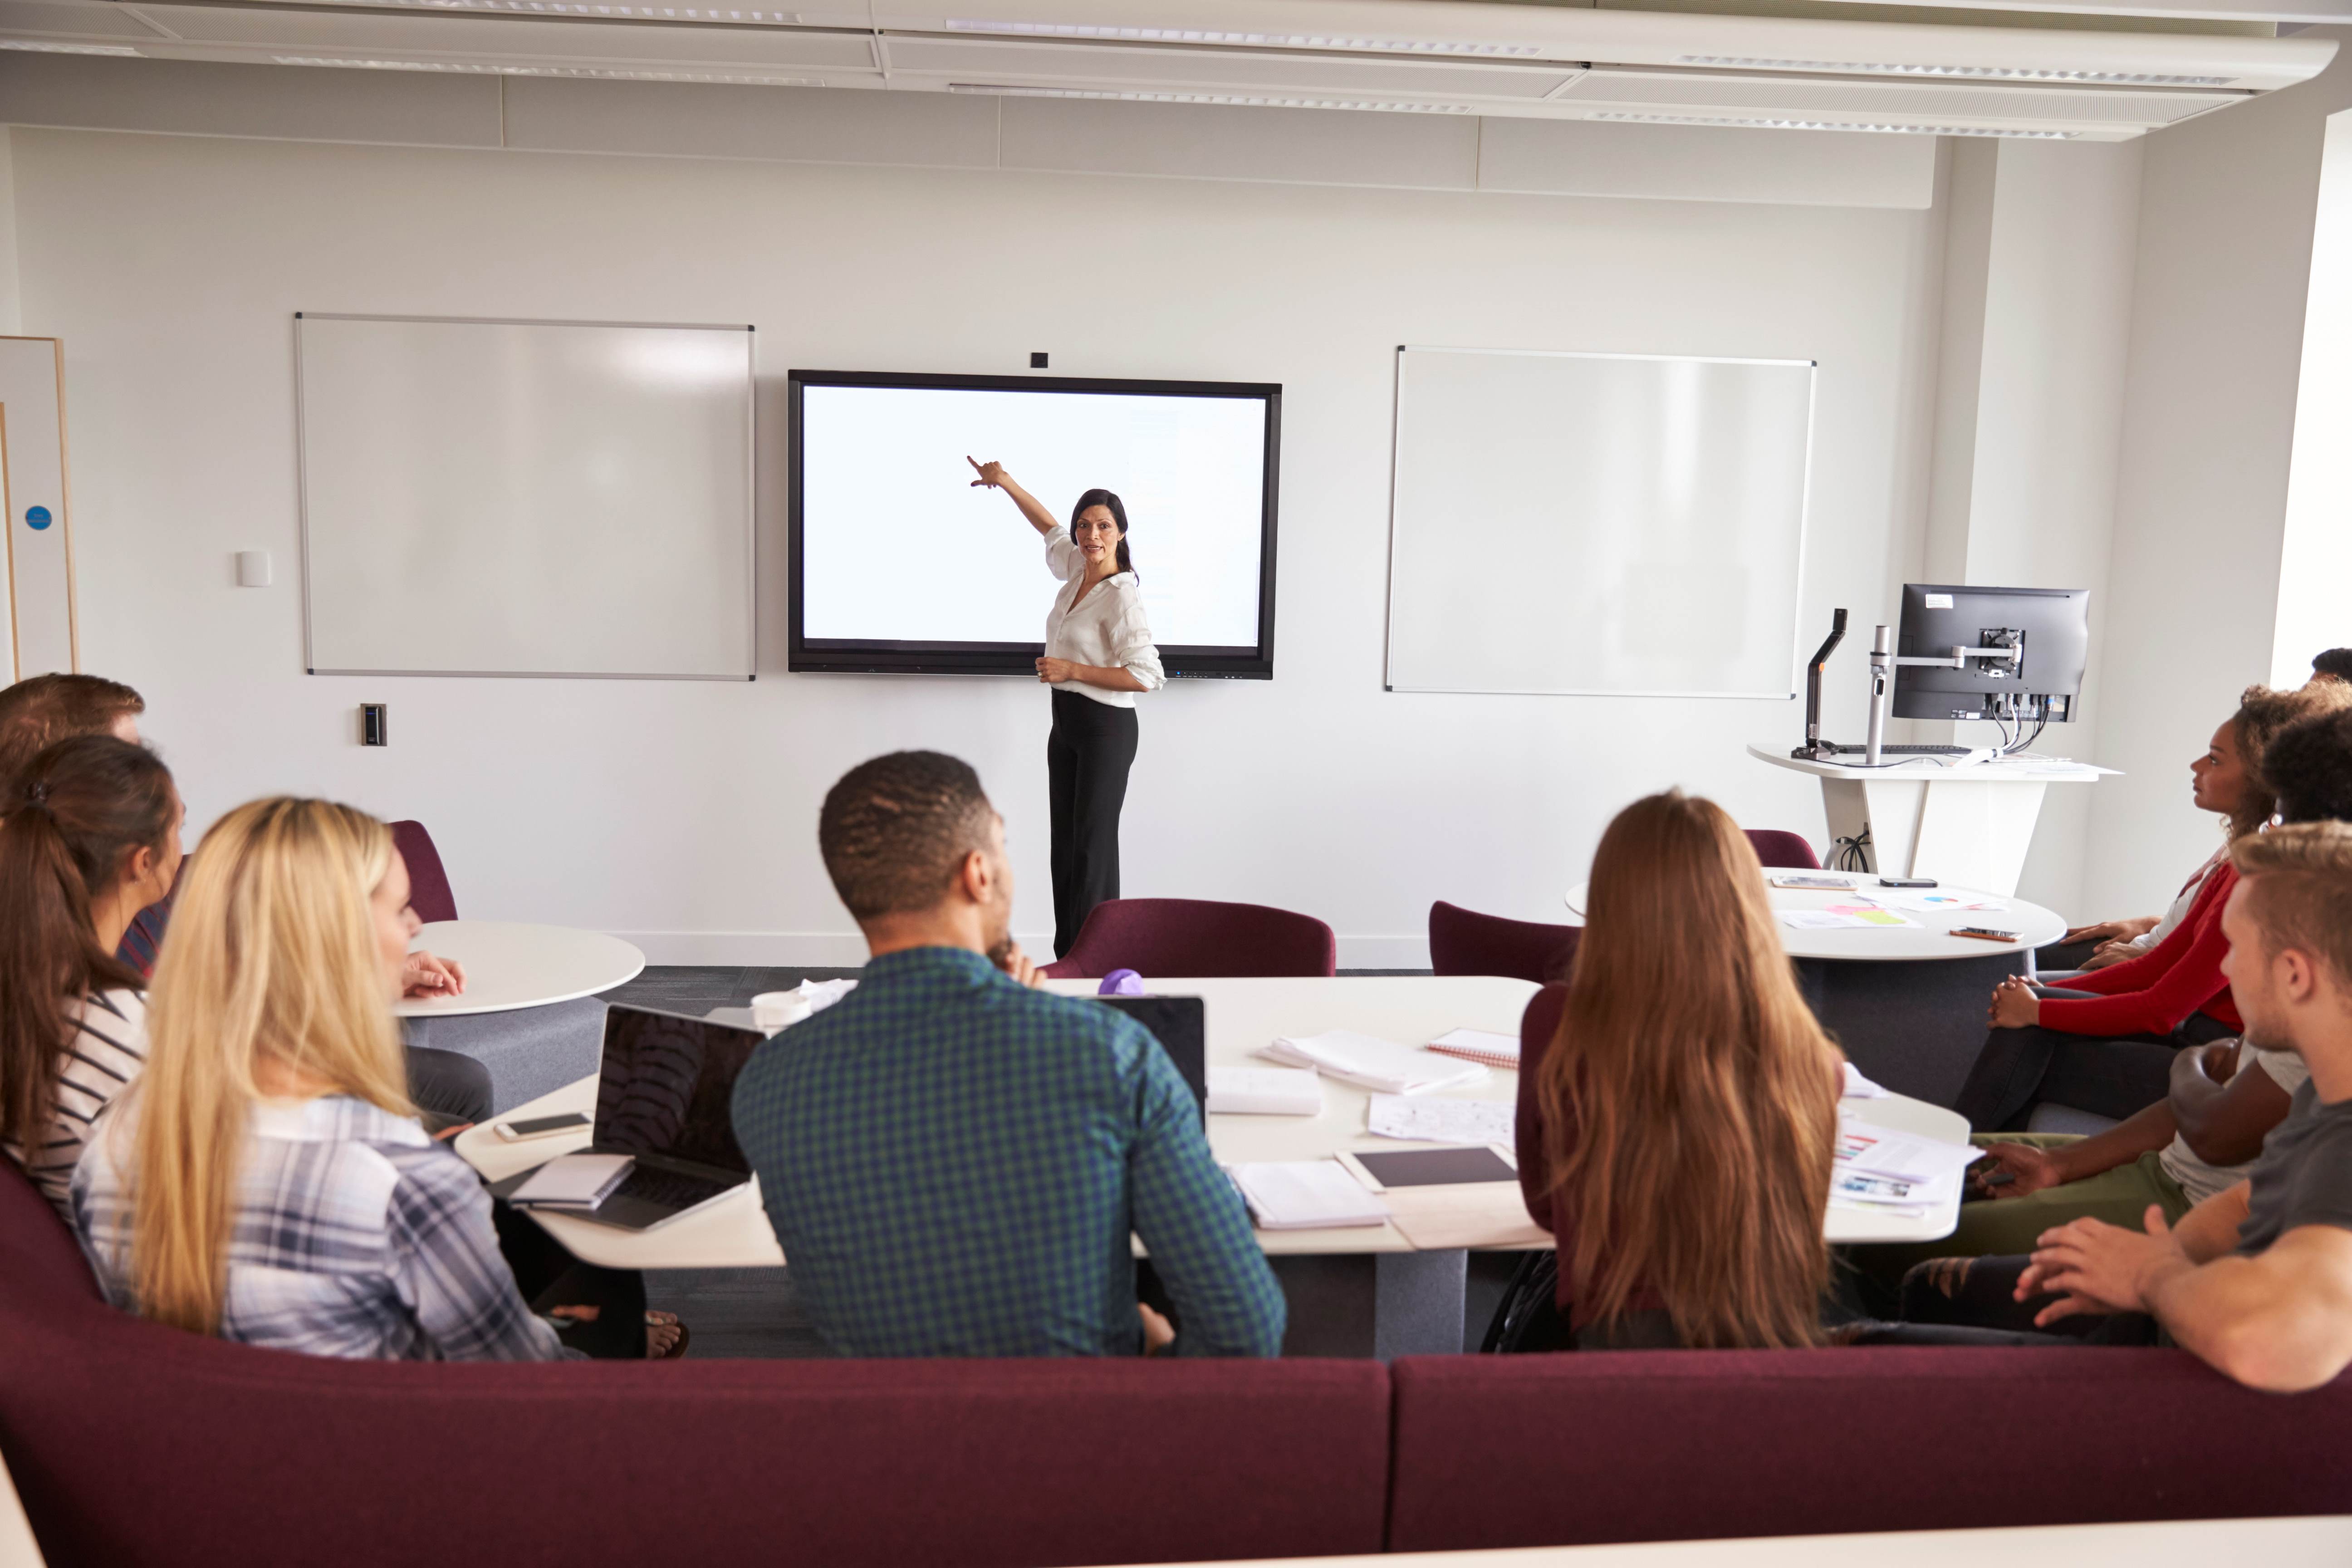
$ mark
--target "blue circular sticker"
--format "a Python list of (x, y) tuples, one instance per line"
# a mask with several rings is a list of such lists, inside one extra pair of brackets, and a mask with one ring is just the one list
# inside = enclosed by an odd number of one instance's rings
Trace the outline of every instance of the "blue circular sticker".
[(26, 514), (26, 521), (35, 531), (43, 531), (49, 527), (52, 520), (50, 511), (44, 506), (36, 505), (29, 508)]

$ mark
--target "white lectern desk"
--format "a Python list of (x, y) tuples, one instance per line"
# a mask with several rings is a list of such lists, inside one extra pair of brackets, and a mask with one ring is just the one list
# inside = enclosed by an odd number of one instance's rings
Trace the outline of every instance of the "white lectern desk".
[(1819, 777), (1832, 840), (1858, 839), (1871, 871), (1903, 877), (1926, 877), (2003, 896), (2014, 895), (2047, 784), (2088, 784), (2116, 770), (2028, 757), (1964, 765), (1953, 758), (1913, 757), (1874, 768), (1862, 765), (1859, 753), (1832, 762), (1791, 757), (1788, 748), (1751, 744), (1748, 752), (1762, 762)]

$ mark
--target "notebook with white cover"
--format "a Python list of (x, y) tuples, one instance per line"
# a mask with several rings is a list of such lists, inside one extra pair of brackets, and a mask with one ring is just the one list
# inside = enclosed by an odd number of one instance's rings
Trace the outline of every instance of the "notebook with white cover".
[(1350, 1031), (1336, 1030), (1311, 1037), (1279, 1037), (1260, 1054), (1286, 1066), (1310, 1067), (1327, 1075), (1381, 1093), (1417, 1094), (1483, 1082), (1491, 1076), (1486, 1067)]
[(1206, 1110), (1212, 1113), (1316, 1116), (1324, 1109), (1319, 1076), (1311, 1069), (1283, 1068), (1212, 1067), (1206, 1070)]
[(1390, 1208), (1335, 1160), (1243, 1163), (1227, 1167), (1260, 1229), (1279, 1230), (1381, 1226), (1389, 1218)]

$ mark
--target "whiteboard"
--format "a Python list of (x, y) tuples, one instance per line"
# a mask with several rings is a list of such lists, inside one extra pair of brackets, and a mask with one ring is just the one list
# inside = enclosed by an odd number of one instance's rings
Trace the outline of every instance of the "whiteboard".
[(1814, 367), (1811, 362), (1406, 347), (1398, 351), (1387, 678), (1391, 690), (1785, 698), (1796, 692), (1799, 592), (1804, 539)]
[(752, 334), (748, 328), (304, 315), (296, 317), (307, 663), (313, 673), (749, 679), (755, 673)]

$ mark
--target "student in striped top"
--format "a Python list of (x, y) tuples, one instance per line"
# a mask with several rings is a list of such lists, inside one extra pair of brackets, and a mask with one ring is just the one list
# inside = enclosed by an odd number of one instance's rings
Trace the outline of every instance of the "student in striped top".
[(37, 754), (0, 805), (0, 1143), (63, 1213), (73, 1169), (99, 1116), (145, 1065), (146, 1041), (142, 980), (115, 954), (133, 915), (170, 892), (181, 862), (182, 805), (168, 769), (145, 748), (107, 734), (66, 739)]

